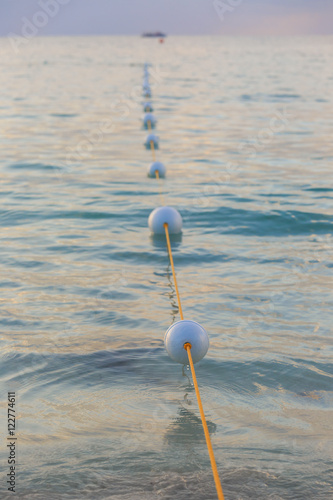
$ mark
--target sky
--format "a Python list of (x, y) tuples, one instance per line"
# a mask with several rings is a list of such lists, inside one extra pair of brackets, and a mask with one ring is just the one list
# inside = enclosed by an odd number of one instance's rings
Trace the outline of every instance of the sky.
[(333, 0), (0, 0), (0, 37), (15, 33), (18, 37), (29, 32), (28, 24), (39, 35), (138, 35), (145, 31), (161, 30), (171, 35), (315, 35), (333, 34)]

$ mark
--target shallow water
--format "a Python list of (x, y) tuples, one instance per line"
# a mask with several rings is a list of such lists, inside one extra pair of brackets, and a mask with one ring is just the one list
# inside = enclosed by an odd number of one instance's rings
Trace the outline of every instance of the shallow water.
[[(199, 321), (210, 334), (211, 348), (196, 370), (226, 499), (329, 499), (332, 495), (332, 256), (333, 241), (332, 108), (333, 97), (332, 38), (168, 38), (164, 45), (134, 37), (35, 38), (16, 56), (5, 39), (0, 39), (1, 121), (1, 256), (0, 375), (3, 394), (13, 389), (17, 390), (18, 446), (17, 498), (216, 499), (215, 490), (195, 397), (188, 370), (170, 361), (163, 347), (164, 332), (179, 315), (164, 239), (150, 236), (146, 221), (151, 211), (162, 202), (158, 184), (145, 176), (152, 154), (143, 147), (146, 132), (141, 128), (143, 62), (152, 62), (153, 101), (161, 144), (156, 156), (168, 166), (168, 178), (161, 183), (165, 202), (179, 209), (183, 217), (183, 236), (173, 240), (174, 256), (185, 318)], [(7, 473), (5, 400), (3, 404), (2, 477)], [(1, 481), (1, 498), (12, 498)]]

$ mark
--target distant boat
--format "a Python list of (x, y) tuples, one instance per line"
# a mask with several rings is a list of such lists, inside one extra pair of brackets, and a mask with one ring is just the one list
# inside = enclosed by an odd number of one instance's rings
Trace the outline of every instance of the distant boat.
[(148, 37), (161, 38), (165, 38), (167, 35), (161, 32), (146, 32), (142, 34), (142, 37)]

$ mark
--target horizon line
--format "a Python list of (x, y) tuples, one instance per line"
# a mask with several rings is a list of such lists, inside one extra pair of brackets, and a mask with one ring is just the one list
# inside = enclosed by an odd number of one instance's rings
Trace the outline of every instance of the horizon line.
[[(310, 34), (306, 33), (302, 34), (297, 33), (293, 34), (276, 34), (272, 35), (262, 34), (244, 34), (236, 33), (232, 34), (228, 33), (224, 34), (208, 34), (166, 34), (165, 38), (172, 37), (205, 37), (209, 36), (214, 37), (241, 37), (276, 38), (299, 37), (329, 37), (333, 36), (333, 30), (332, 33), (328, 33), (324, 34), (320, 33), (314, 33)], [(143, 34), (121, 34), (99, 33), (76, 33), (64, 34), (59, 33), (55, 34), (37, 34), (32, 38), (60, 37), (79, 37), (83, 36), (92, 37), (134, 37), (145, 38), (148, 40), (154, 39), (159, 37), (144, 37)], [(0, 38), (8, 38), (14, 35), (24, 37), (23, 35), (19, 35), (13, 32), (6, 34), (0, 34)]]

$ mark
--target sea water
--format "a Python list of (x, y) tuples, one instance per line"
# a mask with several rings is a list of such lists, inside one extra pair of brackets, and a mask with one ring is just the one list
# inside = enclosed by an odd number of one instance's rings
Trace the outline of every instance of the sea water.
[[(180, 317), (164, 238), (151, 237), (146, 221), (152, 209), (165, 203), (178, 209), (183, 217), (183, 234), (172, 242), (184, 317), (201, 323), (210, 336), (210, 352), (195, 366), (225, 497), (229, 500), (332, 499), (332, 319), (333, 179), (332, 168), (333, 38), (287, 38), (169, 37), (164, 44), (136, 37), (32, 38), (15, 52), (7, 39), (0, 39), (1, 199), (0, 219), (1, 355), (1, 499), (14, 498), (6, 483), (8, 471), (7, 391), (16, 392), (16, 499), (215, 499), (216, 494), (190, 372), (170, 360), (163, 346), (164, 331)], [(156, 158), (167, 166), (167, 178), (159, 183), (146, 177), (152, 154), (143, 147), (146, 133), (141, 124), (143, 63), (150, 62), (150, 78), (160, 146)]]

